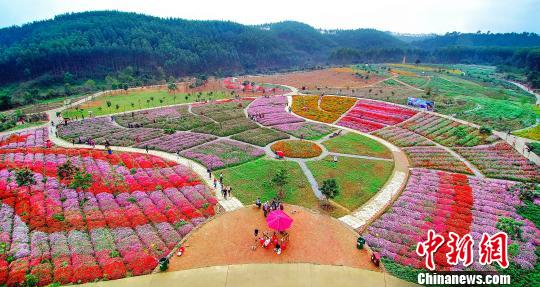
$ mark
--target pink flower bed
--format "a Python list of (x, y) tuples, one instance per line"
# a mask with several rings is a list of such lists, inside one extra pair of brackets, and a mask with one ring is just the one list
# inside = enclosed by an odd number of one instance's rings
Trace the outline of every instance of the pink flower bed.
[(205, 134), (189, 132), (176, 132), (170, 135), (166, 135), (143, 142), (134, 147), (143, 148), (147, 147), (151, 149), (155, 149), (173, 153), (193, 147), (216, 139), (215, 136)]
[(225, 139), (222, 139), (198, 146), (188, 150), (181, 152), (181, 155), (199, 162), (205, 166), (212, 169), (217, 169), (235, 165), (250, 161), (264, 155), (264, 150), (254, 146), (235, 141)]
[[(540, 232), (533, 223), (517, 214), (515, 206), (522, 204), (517, 194), (512, 193), (508, 190), (514, 183), (508, 181), (470, 177), (464, 175), (424, 169), (413, 169), (405, 190), (393, 205), (391, 209), (371, 225), (367, 230), (366, 241), (374, 249), (381, 252), (381, 255), (397, 263), (416, 268), (424, 268), (424, 261), (415, 252), (417, 242), (427, 240), (427, 231), (431, 228), (448, 239), (448, 232), (454, 232), (460, 235), (471, 234), (476, 243), (480, 241), (482, 233), (494, 234), (499, 231), (496, 227), (499, 218), (504, 217), (510, 218), (523, 223), (522, 230), (522, 239), (510, 240), (509, 244), (516, 243), (519, 247), (518, 255), (510, 256), (510, 260), (526, 269), (531, 269), (537, 258), (535, 250), (540, 243)], [(447, 266), (445, 254), (448, 248), (443, 245), (435, 255), (437, 270), (464, 270), (463, 265)], [(475, 263), (468, 268), (479, 271), (495, 269), (490, 265), (483, 266), (478, 263), (478, 249), (474, 248)]]
[(369, 132), (374, 131), (389, 125), (394, 125), (400, 123), (416, 114), (416, 112), (412, 110), (395, 105), (381, 102), (361, 99), (355, 105), (337, 124), (340, 125), (358, 130), (364, 132)]
[(44, 147), (47, 139), (48, 139), (48, 128), (38, 128), (34, 129), (27, 130), (23, 132), (6, 135), (0, 137), (0, 149), (7, 149), (27, 147)]
[(419, 167), (432, 169), (436, 169), (455, 172), (470, 174), (474, 173), (460, 160), (444, 149), (440, 147), (432, 146), (416, 146), (414, 147), (408, 147), (402, 148), (406, 153), (411, 161), (413, 167)]
[[(4, 275), (0, 277), (0, 285), (19, 286), (24, 280), (27, 273), (37, 275), (40, 287), (56, 281), (63, 284), (89, 282), (99, 279), (116, 279), (131, 275), (149, 274), (157, 265), (157, 260), (168, 253), (182, 237), (213, 214), (213, 207), (217, 202), (207, 187), (201, 184), (190, 170), (185, 167), (151, 156), (127, 153), (109, 155), (105, 153), (89, 150), (32, 148), (34, 149), (3, 150), (0, 163), (0, 243), (6, 251), (0, 254), (0, 264)], [(57, 180), (57, 167), (67, 161), (92, 175), (93, 183), (87, 191), (69, 189), (69, 180)], [(33, 171), (35, 182), (28, 187), (19, 187), (14, 180), (14, 168), (28, 168)]]
[(490, 177), (523, 181), (540, 182), (540, 167), (531, 162), (526, 158), (521, 155), (511, 146), (505, 142), (500, 142), (490, 145), (485, 145), (473, 147), (461, 148), (456, 148), (456, 151), (476, 166), (486, 175)]
[(423, 136), (408, 130), (399, 127), (391, 126), (374, 132), (373, 134), (390, 142), (396, 145), (401, 147), (418, 146), (432, 146), (435, 144)]
[(258, 98), (250, 104), (247, 111), (249, 116), (253, 116), (255, 120), (263, 125), (267, 126), (271, 126), (285, 124), (304, 122), (304, 119), (298, 117), (291, 114), (286, 111), (286, 107), (288, 102), (287, 97), (283, 96), (273, 96), (271, 97), (260, 97)]

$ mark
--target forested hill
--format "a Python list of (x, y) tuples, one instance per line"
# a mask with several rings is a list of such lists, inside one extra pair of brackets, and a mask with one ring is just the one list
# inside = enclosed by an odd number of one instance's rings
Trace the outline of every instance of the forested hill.
[(540, 47), (540, 35), (533, 33), (507, 33), (503, 34), (499, 33), (466, 33), (452, 32), (447, 34), (411, 42), (415, 46), (426, 49), (433, 49), (451, 46), (474, 47)]
[(19, 27), (0, 29), (0, 81), (7, 82), (29, 79), (46, 73), (61, 74), (67, 71), (76, 75), (105, 75), (129, 65), (141, 70), (162, 71), (166, 74), (177, 76), (198, 73), (224, 73), (254, 71), (312, 65), (326, 61), (331, 49), (344, 46), (359, 47), (393, 47), (403, 43), (387, 33), (374, 30), (334, 31), (324, 34), (310, 26), (295, 22), (285, 22), (260, 26), (249, 26), (223, 21), (193, 21), (178, 19), (165, 19), (138, 14), (110, 11), (101, 11), (61, 15), (52, 20), (36, 22)]

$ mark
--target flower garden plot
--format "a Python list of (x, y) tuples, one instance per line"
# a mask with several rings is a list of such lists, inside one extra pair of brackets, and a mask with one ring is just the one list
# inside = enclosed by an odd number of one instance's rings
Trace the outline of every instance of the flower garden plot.
[(278, 125), (273, 126), (273, 128), (287, 133), (295, 137), (299, 138), (303, 138), (309, 140), (316, 140), (321, 138), (333, 132), (335, 128), (326, 125), (309, 122), (301, 122), (297, 123), (294, 123)]
[(67, 140), (74, 140), (78, 143), (79, 138), (84, 144), (88, 139), (92, 139), (97, 144), (104, 144), (108, 141), (110, 145), (119, 146), (131, 146), (141, 142), (157, 138), (164, 134), (163, 130), (148, 128), (131, 128), (131, 129), (119, 127), (113, 124), (109, 117), (104, 117), (100, 118), (97, 118), (68, 123), (68, 125), (63, 125), (59, 127), (58, 136)]
[[(480, 241), (482, 233), (494, 234), (499, 231), (497, 224), (501, 218), (509, 218), (524, 224), (520, 228), (522, 232), (522, 239), (510, 240), (509, 244), (515, 243), (518, 247), (517, 255), (510, 255), (510, 260), (525, 269), (532, 269), (532, 262), (536, 262), (535, 250), (539, 243), (537, 239), (540, 233), (533, 223), (520, 216), (515, 207), (521, 204), (518, 194), (510, 193), (507, 189), (515, 183), (507, 181), (469, 177), (465, 175), (425, 169), (413, 169), (405, 190), (389, 210), (369, 227), (365, 237), (368, 244), (385, 258), (395, 263), (415, 268), (424, 268), (424, 260), (415, 253), (417, 242), (426, 240), (428, 229), (432, 229), (448, 239), (448, 232), (454, 232), (461, 236), (465, 234), (471, 234), (476, 243)], [(435, 255), (435, 262), (438, 270), (465, 270), (461, 264), (453, 267), (447, 266), (445, 254), (449, 248), (443, 245)], [(467, 270), (484, 271), (495, 270), (494, 266), (488, 265), (483, 266), (478, 263), (478, 248), (474, 247), (474, 262)]]
[(141, 148), (146, 148), (159, 150), (164, 151), (171, 153), (175, 153), (195, 146), (209, 142), (218, 138), (210, 135), (190, 132), (176, 132), (169, 135), (163, 135), (163, 136), (139, 143), (134, 147)]
[(393, 162), (388, 161), (372, 160), (358, 158), (339, 156), (337, 164), (333, 162), (332, 157), (329, 156), (321, 160), (311, 161), (305, 162), (317, 181), (318, 185), (322, 186), (323, 181), (329, 179), (336, 179), (339, 189), (339, 194), (332, 200), (352, 211), (353, 211), (361, 206), (377, 193), (387, 181), (392, 173), (393, 169)]
[(416, 146), (414, 147), (407, 147), (403, 148), (411, 161), (413, 167), (435, 169), (468, 174), (474, 174), (463, 162), (441, 147), (431, 146), (426, 147), (424, 146)]
[(265, 146), (273, 142), (284, 139), (288, 139), (290, 136), (287, 134), (282, 132), (267, 128), (256, 128), (239, 133), (232, 136), (231, 138), (240, 141), (260, 146)]
[[(209, 190), (186, 167), (151, 156), (127, 153), (108, 155), (104, 152), (82, 149), (51, 149), (34, 148), (28, 149), (1, 150), (0, 158), (0, 241), (5, 251), (0, 256), (0, 264), (3, 268), (0, 284), (19, 286), (24, 280), (27, 273), (35, 275), (41, 285), (57, 282), (63, 284), (89, 282), (100, 279), (116, 279), (133, 275), (149, 274), (157, 265), (157, 260), (169, 252), (179, 240), (213, 213), (213, 207), (216, 203)], [(84, 171), (92, 175), (92, 185), (86, 190), (69, 188), (70, 180), (57, 180), (58, 167), (68, 160)], [(34, 183), (20, 188), (13, 179), (17, 168), (30, 168), (33, 173)]]
[(271, 145), (271, 149), (275, 154), (279, 151), (283, 152), (285, 157), (296, 158), (310, 158), (319, 156), (322, 152), (322, 148), (317, 144), (313, 142), (309, 141), (301, 140), (284, 140), (275, 143)]
[(200, 145), (188, 150), (181, 152), (181, 156), (192, 159), (211, 169), (217, 169), (236, 165), (253, 160), (264, 155), (266, 153), (261, 149), (250, 145), (235, 141), (225, 139), (222, 139), (205, 144)]
[(44, 147), (48, 137), (48, 128), (37, 128), (33, 129), (27, 130), (23, 132), (6, 135), (0, 137), (0, 149), (6, 149), (28, 147)]
[(437, 116), (432, 114), (424, 113), (424, 114), (399, 126), (419, 134), (446, 146), (472, 146), (489, 143), (493, 141), (494, 136), (492, 136), (481, 134), (479, 129), (453, 121), (449, 119)]
[[(356, 99), (344, 97), (332, 96), (322, 96), (322, 100), (320, 96), (306, 96), (293, 96), (293, 100), (292, 109), (294, 113), (306, 118), (321, 122), (330, 123), (334, 122), (356, 102)], [(321, 105), (319, 108), (319, 98), (321, 101)]]
[(255, 123), (245, 118), (235, 118), (237, 119), (232, 119), (225, 121), (217, 123), (212, 122), (203, 126), (196, 128), (192, 130), (194, 132), (210, 134), (218, 136), (224, 137), (239, 133), (260, 127)]
[(392, 154), (388, 148), (378, 141), (362, 135), (350, 132), (349, 132), (327, 140), (322, 143), (328, 151), (338, 153), (357, 155), (377, 157), (386, 158), (392, 158)]
[(245, 118), (244, 109), (251, 101), (251, 99), (247, 100), (246, 99), (242, 100), (237, 100), (219, 103), (208, 103), (192, 107), (192, 112), (196, 114), (208, 117), (218, 122), (222, 122), (227, 121), (233, 119), (241, 118)]
[(422, 136), (409, 130), (393, 126), (391, 126), (374, 132), (373, 135), (377, 136), (386, 140), (400, 147), (421, 146), (431, 146), (435, 145), (433, 142)]
[(140, 126), (149, 128), (168, 129), (183, 131), (193, 129), (213, 122), (210, 119), (192, 114), (188, 112), (188, 105), (183, 105), (177, 107), (163, 108), (141, 111), (116, 116), (115, 118), (119, 125), (126, 127), (133, 126)]
[(366, 100), (361, 99), (357, 101), (353, 108), (347, 113), (347, 117), (356, 117), (365, 120), (386, 125), (394, 125), (406, 120), (414, 116), (417, 112), (413, 110), (405, 108), (395, 105), (376, 101)]
[(256, 121), (263, 125), (268, 126), (287, 124), (293, 123), (304, 122), (304, 119), (290, 114), (285, 110), (288, 103), (287, 101), (287, 97), (283, 96), (275, 96), (271, 97), (261, 97), (252, 102), (249, 106), (247, 111), (249, 116), (254, 116)]
[(504, 142), (498, 142), (496, 144), (465, 148), (456, 148), (456, 151), (476, 166), (487, 176), (491, 177), (522, 181), (540, 182), (540, 167), (539, 167), (521, 155), (511, 146)]
[(341, 118), (337, 125), (350, 128), (361, 132), (371, 132), (386, 127), (385, 125), (367, 120), (361, 119), (357, 117), (343, 116), (345, 117)]

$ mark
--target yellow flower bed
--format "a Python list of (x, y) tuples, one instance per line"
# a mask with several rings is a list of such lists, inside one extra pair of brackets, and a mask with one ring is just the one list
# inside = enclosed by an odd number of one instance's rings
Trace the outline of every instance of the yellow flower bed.
[(322, 152), (322, 148), (314, 142), (302, 140), (286, 140), (282, 141), (278, 141), (271, 146), (271, 150), (275, 153), (278, 151), (282, 151), (286, 157), (295, 158), (310, 158), (319, 156)]
[[(422, 66), (422, 65), (402, 64), (389, 64), (389, 66), (394, 67), (409, 69), (423, 71), (438, 72), (436, 71), (442, 70), (446, 71), (452, 74), (459, 75), (460, 75), (464, 72), (458, 69), (449, 69), (442, 67)], [(394, 69), (391, 70), (395, 71)]]
[(307, 96), (293, 96), (293, 101), (292, 108), (293, 112), (306, 118), (325, 123), (333, 123), (357, 101), (352, 98), (333, 96), (324, 96), (321, 101), (321, 106), (318, 105), (319, 96), (314, 96), (311, 95)]

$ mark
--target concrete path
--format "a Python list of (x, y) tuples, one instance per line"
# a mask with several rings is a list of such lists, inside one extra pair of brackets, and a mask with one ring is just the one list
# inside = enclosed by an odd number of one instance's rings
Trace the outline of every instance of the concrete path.
[(188, 287), (193, 286), (216, 287), (250, 287), (254, 286), (267, 287), (295, 286), (302, 287), (325, 287), (330, 286), (349, 287), (370, 286), (393, 287), (419, 286), (399, 279), (384, 272), (378, 272), (342, 266), (323, 265), (304, 263), (294, 263), (292, 264), (249, 264), (217, 266), (171, 272), (155, 273), (144, 276), (137, 276), (116, 280), (82, 284), (81, 287), (154, 287), (177, 286)]
[(295, 161), (300, 165), (301, 169), (306, 177), (311, 186), (314, 193), (316, 197), (320, 199), (324, 199), (325, 197), (320, 190), (317, 182), (313, 175), (307, 166), (304, 160), (292, 160)]
[(393, 162), (393, 159), (385, 158), (374, 157), (368, 156), (357, 155), (351, 154), (345, 154), (341, 153), (329, 152), (328, 154), (331, 156), (349, 157), (353, 158), (366, 159), (371, 160), (388, 161)]
[(540, 105), (540, 94), (537, 93), (533, 90), (520, 83), (512, 81), (506, 81), (513, 84), (525, 91), (535, 96), (536, 98), (536, 105)]

